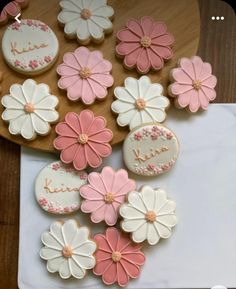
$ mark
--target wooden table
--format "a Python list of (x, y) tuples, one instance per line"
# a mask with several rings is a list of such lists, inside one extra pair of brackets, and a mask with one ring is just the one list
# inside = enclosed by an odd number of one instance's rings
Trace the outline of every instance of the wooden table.
[[(236, 102), (236, 81), (236, 57), (235, 53), (236, 49), (236, 39), (235, 37), (236, 23), (235, 15), (232, 9), (225, 2), (218, 0), (199, 0), (201, 19), (201, 34), (198, 52), (199, 55), (212, 64), (215, 74), (219, 81), (217, 89), (217, 97), (216, 102), (222, 103), (226, 102), (228, 103)], [(0, 138), (0, 162), (1, 166), (0, 175), (0, 289), (14, 289), (18, 288), (17, 283), (18, 254), (19, 210), (19, 196), (20, 174), (20, 147), (4, 139)], [(211, 20), (211, 16), (224, 16), (224, 20), (215, 21)]]

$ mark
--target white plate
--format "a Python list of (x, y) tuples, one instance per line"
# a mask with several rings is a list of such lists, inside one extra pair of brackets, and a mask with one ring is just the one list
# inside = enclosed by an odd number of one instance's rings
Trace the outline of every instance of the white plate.
[[(146, 261), (139, 278), (130, 282), (127, 288), (209, 288), (216, 284), (223, 284), (228, 287), (236, 287), (236, 130), (236, 105), (211, 105), (208, 111), (195, 115), (191, 115), (182, 111), (174, 110), (170, 112), (166, 125), (175, 132), (180, 142), (180, 155), (174, 167), (169, 173), (151, 179), (135, 177), (139, 185), (144, 183), (163, 188), (167, 191), (169, 196), (177, 202), (177, 211), (178, 223), (170, 239), (161, 241), (158, 245), (151, 247), (145, 247)], [(34, 197), (34, 180), (41, 168), (56, 158), (56, 156), (22, 148), (21, 171), (20, 236), (18, 283), (20, 289), (60, 289), (101, 288), (105, 287), (99, 278), (90, 274), (83, 280), (61, 280), (57, 274), (51, 274), (46, 271), (46, 263), (38, 257), (41, 246), (40, 236), (57, 217), (48, 215), (38, 206)], [(123, 167), (120, 147), (118, 146), (111, 157), (104, 162), (103, 166), (108, 164), (116, 168)], [(74, 216), (79, 219), (81, 224), (89, 225), (93, 232), (103, 231), (104, 226), (92, 225), (87, 215), (78, 212)]]

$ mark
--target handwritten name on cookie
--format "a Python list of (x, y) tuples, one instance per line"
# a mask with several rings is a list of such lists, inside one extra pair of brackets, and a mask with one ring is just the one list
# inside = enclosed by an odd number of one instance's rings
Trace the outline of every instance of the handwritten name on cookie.
[(169, 150), (169, 148), (164, 146), (165, 147), (157, 148), (150, 148), (150, 152), (147, 154), (142, 154), (141, 150), (140, 148), (134, 149), (133, 148), (133, 152), (135, 156), (135, 160), (139, 162), (139, 163), (146, 162), (146, 161), (155, 157), (161, 154), (161, 153), (165, 152)]
[(17, 54), (21, 54), (30, 52), (36, 50), (37, 50), (48, 47), (49, 45), (44, 43), (38, 44), (39, 45), (33, 44), (32, 45), (30, 41), (28, 44), (28, 46), (21, 49), (17, 48), (17, 45), (19, 45), (15, 42), (11, 42), (11, 51), (14, 56)]
[(79, 187), (70, 187), (66, 186), (63, 184), (61, 184), (61, 187), (53, 187), (52, 189), (52, 180), (47, 178), (46, 177), (45, 182), (44, 188), (47, 193), (54, 193), (69, 192), (73, 192), (73, 191), (77, 192), (79, 191)]

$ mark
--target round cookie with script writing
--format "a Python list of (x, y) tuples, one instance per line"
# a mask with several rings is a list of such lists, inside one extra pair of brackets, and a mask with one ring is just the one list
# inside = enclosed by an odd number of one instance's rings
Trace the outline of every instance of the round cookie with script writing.
[(151, 123), (137, 127), (130, 132), (126, 138), (123, 145), (123, 151), (124, 161), (128, 169), (134, 173), (139, 175), (148, 176), (153, 176), (161, 174), (166, 172), (170, 170), (175, 163), (178, 157), (179, 151), (179, 144), (177, 138), (173, 132), (169, 129), (157, 123)]
[(50, 213), (57, 214), (68, 214), (73, 212), (79, 209), (81, 201), (79, 191), (81, 186), (87, 184), (87, 173), (84, 171), (76, 171), (73, 167), (66, 165), (59, 161), (57, 161), (48, 165), (40, 171), (35, 183), (35, 192), (37, 201), (41, 207), (41, 208)]
[(2, 50), (4, 58), (8, 65), (14, 70), (20, 73), (27, 75), (36, 75), (42, 73), (51, 68), (51, 67), (55, 62), (57, 58), (59, 50), (59, 46), (58, 41), (56, 36), (49, 26), (42, 22), (38, 20), (25, 19), (20, 22), (22, 23), (15, 22), (8, 27), (5, 32), (2, 39)]

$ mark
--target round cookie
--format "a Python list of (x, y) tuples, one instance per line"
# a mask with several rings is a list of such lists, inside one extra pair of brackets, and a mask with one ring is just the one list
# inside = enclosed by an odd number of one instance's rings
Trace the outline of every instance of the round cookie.
[(51, 273), (59, 272), (60, 277), (63, 279), (67, 279), (71, 277), (78, 279), (83, 279), (86, 275), (86, 270), (94, 268), (96, 261), (94, 254), (96, 250), (97, 246), (95, 242), (90, 238), (90, 230), (86, 227), (80, 227), (76, 220), (70, 219), (63, 222), (57, 221), (51, 224), (50, 231), (47, 231), (42, 234), (41, 239), (44, 246), (40, 252), (40, 257), (47, 261), (47, 270)]
[(125, 68), (129, 69), (136, 68), (139, 73), (144, 74), (148, 73), (150, 69), (157, 71), (158, 70), (162, 69), (164, 65), (164, 61), (171, 59), (173, 56), (173, 52), (171, 47), (174, 42), (174, 37), (167, 30), (166, 24), (163, 22), (155, 22), (150, 16), (145, 16), (140, 19), (141, 20), (131, 19), (127, 21), (125, 28), (118, 31), (117, 36), (118, 43), (116, 47), (116, 52), (117, 56), (123, 59), (123, 63)]
[(129, 170), (136, 174), (146, 176), (153, 176), (161, 174), (170, 170), (175, 163), (178, 157), (179, 149), (179, 144), (177, 139), (173, 132), (169, 129), (157, 123), (152, 123), (140, 126), (132, 130), (127, 136), (124, 142), (123, 147), (123, 155), (125, 164)]
[(50, 94), (50, 90), (48, 86), (44, 83), (38, 84), (32, 79), (27, 79), (22, 85), (18, 84), (13, 84), (10, 88), (10, 93), (2, 97), (1, 102), (5, 109), (2, 114), (2, 119), (7, 122), (9, 122), (9, 126), (8, 129), (10, 134), (15, 135), (21, 135), (25, 139), (29, 141), (33, 140), (39, 135), (43, 136), (49, 134), (51, 128), (50, 124), (57, 122), (59, 115), (55, 108), (57, 107), (59, 101), (57, 97)]
[(14, 19), (20, 12), (21, 14), (21, 9), (23, 9), (27, 7), (29, 0), (16, 0), (12, 1), (4, 1), (10, 3), (6, 4), (0, 12), (0, 25), (3, 25), (8, 22), (9, 19)]
[(58, 20), (60, 24), (64, 26), (64, 31), (66, 36), (71, 39), (77, 38), (78, 42), (83, 45), (87, 45), (92, 41), (96, 43), (100, 43), (104, 40), (105, 34), (112, 33), (113, 27), (111, 20), (113, 17), (114, 11), (112, 7), (107, 5), (107, 0), (64, 0), (59, 2), (62, 9), (58, 16)]
[(48, 165), (42, 169), (37, 177), (35, 184), (35, 193), (37, 201), (41, 208), (46, 211), (53, 214), (66, 214), (71, 213), (78, 210), (81, 202), (79, 192), (81, 186), (87, 184), (87, 173), (84, 171), (77, 171), (73, 168), (65, 165), (60, 161), (56, 161)]
[(121, 226), (124, 231), (131, 233), (132, 239), (134, 242), (139, 243), (146, 241), (151, 245), (157, 244), (161, 237), (165, 239), (171, 237), (171, 229), (175, 226), (177, 222), (175, 214), (175, 209), (176, 205), (175, 202), (168, 199), (165, 191), (161, 189), (154, 189), (149, 186), (143, 186), (139, 192), (135, 191), (129, 193), (128, 196), (127, 203), (121, 205), (120, 210), (120, 214), (123, 218), (123, 221), (121, 222)]
[(38, 20), (25, 19), (20, 22), (22, 23), (15, 22), (9, 26), (4, 33), (2, 40), (2, 48), (3, 56), (8, 65), (14, 70), (22, 74), (29, 75), (36, 75), (44, 72), (50, 69), (57, 59), (59, 50), (59, 46), (57, 38), (53, 31), (44, 23)]

